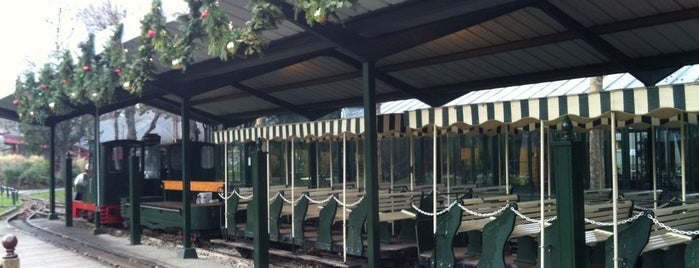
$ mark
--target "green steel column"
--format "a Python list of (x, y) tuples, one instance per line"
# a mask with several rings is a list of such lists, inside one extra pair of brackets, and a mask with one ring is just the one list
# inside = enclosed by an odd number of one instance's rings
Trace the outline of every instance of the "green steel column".
[(139, 159), (133, 151), (129, 158), (129, 200), (131, 208), (129, 217), (131, 221), (129, 225), (130, 231), (130, 245), (141, 245), (141, 234), (142, 228), (141, 228), (140, 205), (140, 196), (137, 194), (141, 192), (140, 190), (142, 179), (139, 175)]
[(254, 267), (259, 268), (264, 268), (269, 267), (269, 248), (268, 217), (268, 205), (267, 207), (268, 194), (266, 188), (267, 173), (266, 170), (266, 152), (262, 151), (262, 142), (258, 139), (256, 148), (252, 153), (252, 176), (254, 205), (257, 212), (257, 224), (253, 227), (254, 249)]
[(73, 226), (72, 203), (72, 195), (73, 195), (72, 191), (73, 187), (72, 182), (72, 159), (69, 153), (66, 153), (66, 158), (64, 162), (63, 172), (64, 176), (65, 186), (65, 224), (67, 228)]
[(368, 254), (368, 263), (369, 267), (380, 267), (380, 244), (378, 208), (378, 175), (377, 152), (377, 130), (375, 73), (375, 63), (372, 61), (367, 61), (363, 63), (363, 96), (364, 108), (365, 130), (365, 154), (364, 154), (366, 186), (366, 196), (369, 206), (367, 214)]
[(48, 217), (49, 220), (57, 220), (58, 217), (55, 211), (55, 201), (56, 203), (55, 196), (55, 184), (56, 180), (54, 170), (55, 172), (55, 140), (56, 136), (55, 131), (55, 124), (50, 125), (50, 133), (49, 156), (49, 176), (50, 198), (49, 202), (50, 210)]
[(182, 97), (181, 110), (182, 155), (182, 175), (183, 189), (182, 193), (183, 227), (183, 248), (178, 253), (178, 257), (183, 259), (198, 258), (197, 254), (194, 248), (192, 248), (191, 235), (191, 183), (191, 171), (190, 166), (191, 162), (190, 151), (190, 127), (189, 122), (190, 118), (189, 113), (189, 97)]
[(573, 141), (571, 135), (572, 125), (569, 118), (565, 117), (563, 124), (563, 132), (559, 141), (553, 143), (554, 170), (556, 178), (557, 216), (560, 228), (560, 256), (561, 264), (556, 267), (580, 268), (585, 267), (586, 262), (585, 253), (585, 239), (583, 197), (583, 180), (582, 176), (585, 166), (577, 163), (583, 163), (582, 158), (587, 155), (584, 149), (584, 143), (577, 141)]
[(95, 167), (89, 167), (94, 170), (96, 185), (96, 201), (95, 199), (96, 208), (94, 214), (94, 220), (95, 226), (93, 230), (93, 234), (96, 235), (103, 234), (104, 232), (101, 227), (100, 207), (102, 206), (102, 196), (103, 188), (101, 185), (101, 181), (104, 167), (102, 165), (101, 151), (100, 136), (100, 117), (99, 110), (98, 108), (95, 109), (94, 124), (94, 146), (95, 154), (93, 158), (95, 159), (94, 163), (96, 163)]

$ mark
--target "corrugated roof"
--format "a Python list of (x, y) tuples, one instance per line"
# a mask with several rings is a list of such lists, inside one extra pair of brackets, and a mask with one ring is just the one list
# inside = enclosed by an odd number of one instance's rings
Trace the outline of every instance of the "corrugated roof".
[[(578, 78), (573, 79), (499, 88), (475, 91), (470, 92), (444, 105), (445, 106), (454, 106), (470, 104), (487, 103), (529, 99), (578, 94), (590, 92), (589, 78)], [(699, 65), (692, 65), (690, 66), (685, 66), (660, 81), (657, 85), (667, 85), (699, 82)], [(607, 75), (603, 77), (603, 87), (605, 91), (617, 89), (643, 87), (642, 83), (628, 73)], [(407, 99), (409, 100), (394, 101), (382, 103), (380, 111), (387, 114), (423, 109), (430, 106), (415, 99)]]
[[(282, 1), (287, 17), (278, 28), (263, 33), (270, 41), (263, 56), (256, 55), (224, 62), (201, 53), (198, 62), (188, 67), (184, 74), (177, 70), (164, 71), (149, 85), (140, 101), (124, 92), (117, 92), (118, 102), (101, 108), (105, 112), (139, 102), (178, 113), (183, 97), (189, 98), (192, 105), (191, 114), (196, 120), (232, 126), (261, 116), (289, 112), (315, 119), (331, 110), (361, 104), (363, 95), (362, 66), (368, 60), (376, 64), (377, 102), (415, 98), (430, 106), (441, 106), (464, 102), (489, 102), (508, 98), (523, 99), (586, 91), (586, 80), (566, 80), (608, 74), (605, 84), (617, 88), (654, 85), (661, 79), (684, 65), (699, 63), (699, 2), (688, 0), (537, 1), (529, 0), (420, 1), (412, 0), (360, 0), (356, 10), (342, 9), (337, 12), (343, 23), (307, 24), (300, 15), (298, 21), (288, 1)], [(244, 1), (219, 0), (234, 24), (240, 24), (250, 17)], [(0, 116), (17, 119), (11, 99), (0, 101)], [(87, 104), (70, 114), (48, 119), (50, 123), (95, 110)], [(521, 86), (543, 81), (555, 81), (542, 86)], [(500, 90), (472, 93), (468, 92), (496, 88)], [(613, 76), (624, 71), (633, 76)]]

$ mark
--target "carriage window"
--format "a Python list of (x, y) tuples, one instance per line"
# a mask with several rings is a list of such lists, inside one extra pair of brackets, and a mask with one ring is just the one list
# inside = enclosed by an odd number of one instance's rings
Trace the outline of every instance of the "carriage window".
[(201, 167), (205, 169), (210, 169), (214, 167), (214, 148), (211, 146), (205, 146), (200, 149), (201, 154)]
[(108, 162), (109, 168), (109, 170), (114, 171), (119, 171), (123, 169), (122, 165), (123, 161), (122, 161), (124, 153), (124, 148), (121, 146), (116, 146), (112, 148), (111, 149), (110, 158)]
[(145, 169), (144, 175), (146, 179), (160, 179), (160, 156), (161, 156), (159, 148), (150, 147), (146, 148), (144, 161)]

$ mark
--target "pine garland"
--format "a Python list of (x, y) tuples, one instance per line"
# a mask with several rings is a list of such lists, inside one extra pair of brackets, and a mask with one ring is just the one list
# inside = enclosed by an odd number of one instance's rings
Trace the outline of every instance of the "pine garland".
[[(184, 71), (194, 62), (199, 43), (208, 43), (208, 54), (224, 61), (237, 57), (242, 58), (255, 54), (261, 55), (268, 44), (263, 36), (264, 31), (275, 29), (285, 17), (279, 5), (280, 0), (249, 0), (247, 7), (253, 16), (243, 25), (234, 25), (220, 6), (219, 0), (186, 0), (190, 11), (178, 19), (179, 34), (173, 35), (168, 33), (161, 0), (153, 0), (150, 11), (141, 21), (140, 45), (135, 53), (128, 55), (123, 48), (121, 38), (124, 26), (117, 24), (113, 36), (106, 45), (101, 57), (96, 57), (94, 49), (94, 37), (91, 33), (88, 40), (79, 45), (81, 52), (76, 65), (69, 51), (63, 54), (57, 67), (47, 64), (40, 72), (38, 80), (34, 73), (29, 72), (17, 79), (14, 104), (18, 106), (18, 113), (24, 122), (42, 124), (51, 114), (64, 114), (68, 106), (91, 104), (98, 107), (113, 101), (114, 91), (119, 86), (133, 94), (142, 94), (145, 84), (155, 79), (156, 67), (154, 59), (159, 55), (160, 64)], [(326, 23), (328, 16), (333, 16), (339, 21), (336, 12), (341, 9), (356, 7), (358, 0), (294, 0), (294, 10), (296, 16), (304, 12), (307, 24)]]
[(166, 46), (167, 32), (165, 29), (165, 18), (162, 13), (162, 5), (160, 0), (153, 0), (150, 11), (141, 22), (141, 32), (140, 39), (141, 43), (130, 66), (124, 76), (124, 81), (123, 88), (131, 93), (141, 95), (145, 83), (154, 79), (155, 69), (154, 57), (157, 51), (163, 51)]

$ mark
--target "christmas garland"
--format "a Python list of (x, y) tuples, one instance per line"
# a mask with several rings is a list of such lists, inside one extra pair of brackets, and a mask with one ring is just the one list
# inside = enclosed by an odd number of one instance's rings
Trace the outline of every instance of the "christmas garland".
[[(208, 43), (208, 54), (219, 58), (224, 61), (237, 57), (242, 58), (255, 54), (261, 55), (267, 44), (262, 34), (266, 30), (276, 29), (278, 24), (286, 18), (280, 6), (283, 1), (277, 0), (249, 0), (247, 7), (253, 16), (243, 25), (235, 25), (220, 6), (219, 0), (186, 0), (189, 8), (188, 13), (178, 18), (179, 33), (175, 34), (168, 33), (165, 18), (162, 13), (162, 4), (160, 0), (153, 0), (150, 11), (141, 21), (140, 45), (135, 53), (128, 54), (123, 48), (121, 38), (124, 26), (118, 24), (114, 30), (114, 34), (99, 57), (95, 56), (93, 35), (79, 45), (81, 52), (76, 65), (70, 52), (63, 53), (58, 65), (47, 64), (39, 71), (39, 77), (30, 72), (17, 79), (14, 104), (22, 122), (42, 124), (51, 115), (65, 114), (68, 107), (89, 104), (99, 107), (113, 101), (114, 90), (121, 88), (135, 94), (142, 94), (145, 84), (155, 79), (156, 67), (154, 58), (158, 55), (161, 65), (184, 71), (194, 62), (199, 43)], [(326, 23), (328, 16), (333, 16), (339, 20), (335, 13), (342, 8), (354, 8), (359, 0), (294, 0), (295, 17), (303, 13), (308, 24)]]

